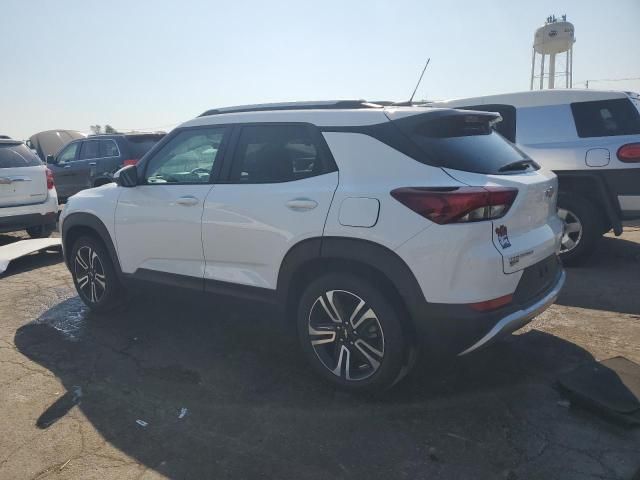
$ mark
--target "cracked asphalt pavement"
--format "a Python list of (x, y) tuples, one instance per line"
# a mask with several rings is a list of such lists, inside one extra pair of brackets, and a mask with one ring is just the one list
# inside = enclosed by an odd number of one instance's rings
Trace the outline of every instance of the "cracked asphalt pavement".
[[(294, 337), (283, 331), (272, 312), (260, 306), (213, 299), (205, 303), (189, 298), (138, 297), (129, 309), (98, 318), (90, 315), (78, 298), (59, 254), (41, 253), (15, 261), (0, 282), (0, 479), (203, 479), (207, 478), (384, 479), (640, 479), (640, 430), (617, 424), (574, 406), (568, 407), (555, 385), (557, 375), (588, 361), (621, 355), (640, 363), (640, 229), (632, 228), (620, 238), (606, 236), (593, 258), (582, 268), (569, 269), (567, 285), (558, 303), (523, 330), (490, 348), (459, 359), (422, 360), (411, 375), (393, 390), (376, 398), (354, 397), (332, 389), (311, 372), (298, 352)], [(16, 236), (0, 234), (0, 245), (17, 240)]]

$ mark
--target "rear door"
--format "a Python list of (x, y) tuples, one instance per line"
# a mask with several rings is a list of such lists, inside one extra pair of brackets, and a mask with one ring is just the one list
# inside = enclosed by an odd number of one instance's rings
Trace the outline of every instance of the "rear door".
[(21, 142), (0, 140), (0, 207), (6, 207), (35, 204), (44, 202), (47, 198), (48, 193), (46, 175), (46, 167), (32, 150)]
[(338, 172), (328, 149), (316, 127), (305, 124), (257, 124), (238, 127), (232, 163), (225, 162), (229, 168), (224, 181), (216, 184), (207, 196), (203, 216), (203, 240), (205, 259), (205, 288), (214, 291), (224, 282), (271, 289), (275, 289), (280, 265), (286, 253), (293, 245), (307, 238), (322, 236), (325, 222), (338, 181)]

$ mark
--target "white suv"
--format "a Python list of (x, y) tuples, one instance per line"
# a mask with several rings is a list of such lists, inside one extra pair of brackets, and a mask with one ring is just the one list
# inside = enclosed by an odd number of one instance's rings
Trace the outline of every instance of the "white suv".
[(557, 258), (563, 225), (556, 213), (557, 179), (552, 173), (541, 173), (535, 163), (491, 130), (499, 115), (447, 109), (384, 107), (357, 101), (263, 105), (211, 110), (173, 130), (136, 165), (118, 171), (115, 183), (81, 192), (70, 198), (61, 218), (64, 254), (80, 297), (94, 311), (110, 310), (121, 302), (123, 287), (141, 283), (189, 288), (205, 293), (221, 293), (276, 303), (292, 328), (296, 328), (305, 356), (319, 373), (336, 384), (352, 390), (377, 390), (391, 386), (408, 371), (417, 346), (465, 355), (522, 326), (554, 302), (566, 278)]
[(55, 229), (57, 221), (58, 203), (57, 195), (52, 174), (35, 153), (22, 142), (6, 138), (0, 140), (0, 233), (24, 230), (33, 238), (47, 237)]

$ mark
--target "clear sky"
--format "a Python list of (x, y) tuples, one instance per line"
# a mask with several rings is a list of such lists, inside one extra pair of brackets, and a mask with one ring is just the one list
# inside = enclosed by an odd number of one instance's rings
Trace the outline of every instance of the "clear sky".
[[(566, 14), (575, 27), (574, 84), (587, 79), (640, 77), (640, 0), (499, 0), (493, 1), (369, 0), (277, 1), (241, 0), (225, 1), (199, 0), (166, 1), (120, 0), (2, 0), (0, 7), (0, 133), (23, 139), (40, 130), (62, 128), (88, 131), (91, 124), (110, 124), (118, 129), (168, 129), (212, 107), (275, 101), (351, 98), (403, 100), (409, 97), (426, 57), (433, 59), (416, 98), (442, 99), (529, 89), (532, 35), (549, 14)], [(592, 83), (589, 87), (640, 91), (640, 81)]]

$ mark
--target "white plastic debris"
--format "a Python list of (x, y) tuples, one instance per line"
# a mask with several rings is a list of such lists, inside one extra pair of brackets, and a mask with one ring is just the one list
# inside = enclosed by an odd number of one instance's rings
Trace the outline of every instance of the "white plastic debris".
[(188, 409), (183, 407), (183, 409), (182, 407), (178, 416), (179, 419), (181, 419), (185, 417), (188, 412)]
[(557, 403), (558, 406), (565, 408), (570, 408), (571, 404), (570, 401), (566, 400), (559, 400)]
[(6, 245), (0, 247), (0, 274), (2, 274), (7, 268), (11, 261), (21, 257), (35, 252), (52, 248), (61, 248), (61, 238), (45, 238), (43, 239), (32, 239), (19, 241)]
[(143, 427), (147, 427), (148, 426), (148, 422), (145, 421), (137, 418), (136, 423), (139, 425)]

